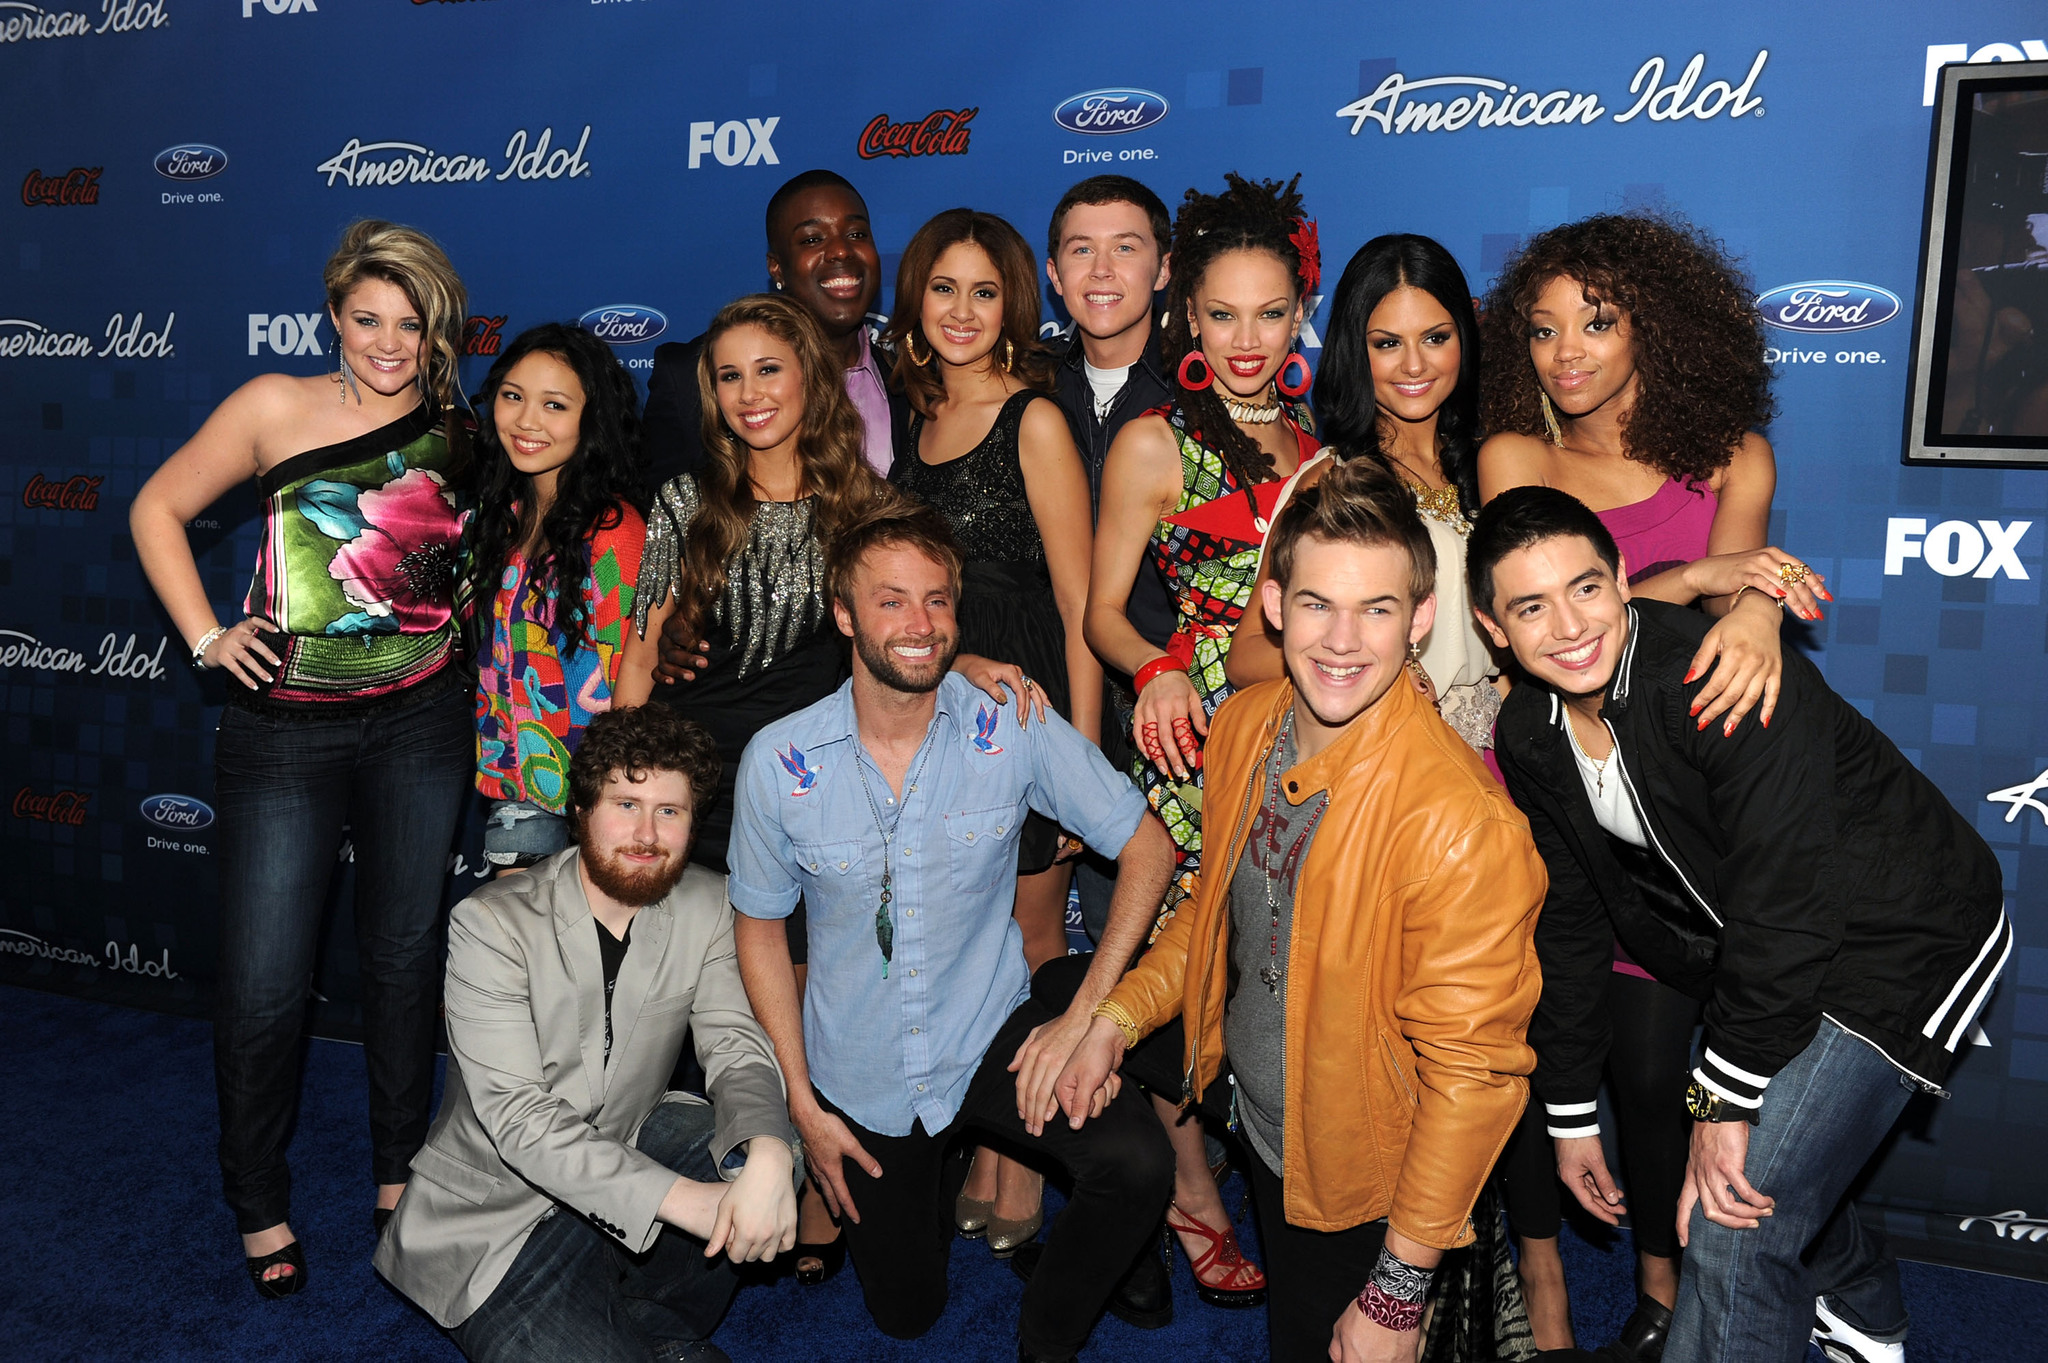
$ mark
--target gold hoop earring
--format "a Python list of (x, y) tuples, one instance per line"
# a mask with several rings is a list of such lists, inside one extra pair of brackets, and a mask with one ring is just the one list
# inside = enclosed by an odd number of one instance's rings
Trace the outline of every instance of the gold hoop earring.
[(1009, 338), (1005, 337), (1004, 341), (1005, 355), (1002, 364), (1003, 370), (1007, 373), (1011, 372), (1014, 358), (1015, 348)]
[(918, 358), (915, 348), (916, 331), (905, 333), (903, 344), (907, 356), (915, 366), (922, 368), (928, 365), (931, 358), (929, 351), (924, 358)]
[(1539, 400), (1550, 443), (1560, 447), (1563, 442), (1563, 434), (1557, 413), (1547, 393), (1539, 389)]

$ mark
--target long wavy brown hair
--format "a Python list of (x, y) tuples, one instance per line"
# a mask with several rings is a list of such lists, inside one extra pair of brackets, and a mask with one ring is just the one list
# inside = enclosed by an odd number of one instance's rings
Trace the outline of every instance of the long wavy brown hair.
[(685, 531), (677, 592), (679, 611), (701, 638), (726, 585), (729, 568), (746, 542), (750, 520), (757, 503), (749, 473), (750, 449), (725, 422), (715, 393), (713, 352), (720, 337), (738, 327), (757, 326), (791, 346), (802, 375), (803, 412), (797, 440), (801, 495), (813, 498), (812, 534), (823, 545), (872, 504), (883, 485), (863, 459), (865, 427), (843, 384), (843, 365), (814, 316), (797, 303), (775, 294), (742, 296), (718, 311), (706, 333), (696, 372), (703, 412), (701, 434), (708, 461), (697, 475), (701, 503)]
[(1481, 328), (1487, 362), (1482, 373), (1482, 423), (1489, 433), (1508, 431), (1539, 437), (1546, 435), (1539, 382), (1529, 351), (1529, 314), (1545, 286), (1561, 276), (1578, 282), (1589, 305), (1614, 305), (1628, 318), (1638, 382), (1637, 397), (1620, 424), (1626, 456), (1687, 483), (1702, 483), (1726, 466), (1748, 432), (1766, 425), (1776, 413), (1762, 326), (1749, 282), (1719, 242), (1680, 220), (1637, 214), (1603, 214), (1536, 235), (1505, 267), (1484, 303)]
[[(898, 265), (894, 314), (884, 338), (895, 350), (894, 379), (919, 414), (929, 419), (946, 392), (943, 375), (921, 326), (922, 305), (927, 285), (940, 257), (955, 244), (970, 243), (981, 247), (995, 266), (1003, 295), (1003, 331), (989, 357), (991, 363), (1002, 363), (1004, 340), (1011, 344), (1009, 371), (1030, 389), (1051, 393), (1055, 359), (1039, 339), (1038, 328), (1041, 308), (1039, 263), (1021, 234), (1003, 218), (968, 208), (941, 211), (916, 231)], [(924, 355), (923, 364), (913, 359), (913, 353)]]

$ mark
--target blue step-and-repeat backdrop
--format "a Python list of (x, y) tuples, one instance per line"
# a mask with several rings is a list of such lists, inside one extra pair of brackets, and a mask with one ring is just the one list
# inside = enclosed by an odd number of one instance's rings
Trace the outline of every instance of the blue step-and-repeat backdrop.
[[(868, 197), (887, 269), (921, 220), (961, 202), (1006, 215), (1037, 241), (1064, 186), (1105, 169), (1141, 177), (1170, 201), (1231, 171), (1301, 178), (1333, 279), (1354, 247), (1381, 231), (1423, 231), (1449, 245), (1480, 290), (1529, 233), (1600, 210), (1673, 209), (1707, 226), (1743, 258), (1759, 294), (1810, 281), (1852, 281), (1876, 301), (1849, 330), (1773, 330), (1780, 479), (1771, 537), (1827, 572), (1838, 604), (1800, 643), (1978, 826), (2002, 862), (2020, 946), (1944, 1103), (1913, 1108), (1864, 1195), (1903, 1253), (2048, 1276), (2048, 707), (2041, 705), (2048, 472), (1902, 468), (1899, 454), (1934, 71), (1942, 61), (2048, 57), (2048, 16), (2037, 3), (1655, 6), (1269, 4), (714, 6), (677, 0), (0, 0), (0, 186), (21, 185), (0, 204), (0, 799), (0, 980), (168, 1010), (204, 1012), (215, 950), (211, 752), (223, 683), (195, 673), (138, 571), (125, 520), (135, 489), (231, 389), (259, 372), (318, 372), (331, 338), (318, 272), (346, 222), (369, 214), (423, 227), (444, 243), (471, 290), (465, 377), (472, 387), (506, 340), (533, 322), (636, 310), (610, 337), (643, 378), (657, 340), (692, 337), (723, 300), (764, 286), (762, 208), (777, 183), (813, 165), (840, 170)], [(257, 543), (247, 490), (191, 523), (203, 579), (224, 620), (236, 618)], [(345, 843), (318, 990), (320, 1026), (346, 1033), (355, 1005)], [(473, 821), (449, 856), (451, 900), (482, 876)]]

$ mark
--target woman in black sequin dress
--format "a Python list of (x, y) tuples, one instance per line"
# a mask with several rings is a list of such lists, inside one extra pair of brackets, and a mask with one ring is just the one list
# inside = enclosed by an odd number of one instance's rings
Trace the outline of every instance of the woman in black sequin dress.
[[(1087, 476), (1060, 408), (1050, 399), (1052, 360), (1038, 343), (1039, 289), (1036, 257), (1013, 226), (987, 214), (955, 208), (929, 221), (910, 241), (898, 270), (895, 315), (896, 377), (915, 409), (908, 446), (891, 471), (891, 481), (945, 514), (965, 550), (962, 596), (956, 606), (962, 651), (1019, 664), (1047, 692), (1053, 707), (1090, 741), (1098, 742), (1104, 677), (1081, 632), (1093, 538)], [(1031, 970), (1066, 952), (1065, 915), (1072, 868), (1062, 860), (1058, 827), (1034, 813), (1019, 830), (1019, 874), (1015, 913)], [(1037, 1180), (1006, 1167), (999, 1182), (983, 1159), (969, 1181), (957, 1218), (965, 1234), (987, 1229), (992, 1250), (1003, 1256), (1037, 1232)]]

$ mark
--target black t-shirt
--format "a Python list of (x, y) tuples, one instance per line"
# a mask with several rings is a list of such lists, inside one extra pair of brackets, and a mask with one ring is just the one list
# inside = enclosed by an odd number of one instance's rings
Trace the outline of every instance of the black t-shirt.
[(601, 922), (593, 918), (602, 964), (605, 1011), (605, 1061), (608, 1066), (613, 1040), (612, 1013), (612, 1001), (617, 979), (630, 944), (630, 921), (623, 937), (614, 938)]

